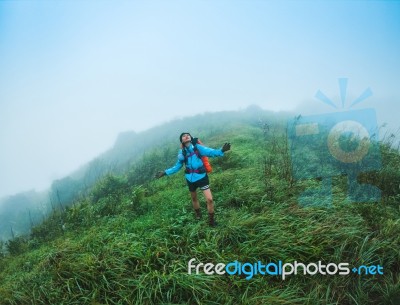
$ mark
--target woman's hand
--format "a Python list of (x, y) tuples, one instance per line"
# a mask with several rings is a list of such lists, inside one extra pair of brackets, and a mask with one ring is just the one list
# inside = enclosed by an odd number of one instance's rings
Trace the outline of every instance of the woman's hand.
[(231, 149), (231, 144), (229, 143), (224, 143), (224, 144), (221, 150), (223, 151), (221, 152), (223, 152), (227, 151)]
[(160, 171), (156, 173), (155, 178), (159, 179), (160, 178), (166, 175), (165, 171)]

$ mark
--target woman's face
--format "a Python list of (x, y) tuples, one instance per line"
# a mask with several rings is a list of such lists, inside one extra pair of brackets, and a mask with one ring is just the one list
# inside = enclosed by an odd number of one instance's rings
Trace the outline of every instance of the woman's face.
[(191, 135), (188, 133), (184, 134), (182, 136), (182, 143), (184, 144), (191, 141)]

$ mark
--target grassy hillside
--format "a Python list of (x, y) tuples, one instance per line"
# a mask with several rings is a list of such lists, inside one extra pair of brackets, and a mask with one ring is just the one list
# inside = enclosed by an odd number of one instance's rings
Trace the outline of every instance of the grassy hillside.
[(31, 230), (32, 226), (42, 222), (43, 218), (55, 209), (62, 209), (89, 195), (92, 188), (98, 181), (108, 175), (124, 175), (134, 162), (138, 165), (133, 169), (136, 171), (135, 178), (131, 180), (132, 183), (141, 184), (149, 179), (148, 163), (140, 161), (145, 153), (145, 161), (156, 150), (163, 148), (163, 158), (169, 158), (170, 163), (175, 161), (177, 147), (176, 142), (177, 136), (183, 131), (189, 128), (192, 133), (203, 138), (205, 134), (210, 135), (227, 130), (239, 123), (250, 124), (258, 120), (267, 118), (273, 122), (284, 116), (265, 111), (256, 106), (251, 106), (241, 111), (228, 111), (200, 114), (193, 117), (187, 117), (173, 120), (140, 133), (130, 131), (120, 133), (113, 147), (108, 150), (69, 175), (60, 179), (53, 181), (50, 189), (39, 194), (33, 191), (25, 192), (0, 199), (0, 240), (4, 241), (17, 235), (25, 234)]
[[(400, 211), (398, 186), (400, 165), (399, 153), (381, 144), (383, 163), (381, 171), (367, 175), (366, 180), (379, 186), (383, 192), (382, 201), (375, 203), (350, 203), (346, 198), (346, 185), (344, 177), (335, 177), (333, 187), (333, 205), (300, 206), (297, 198), (306, 187), (319, 184), (318, 180), (293, 181), (284, 123), (274, 122), (268, 121), (231, 122), (228, 128), (213, 127), (201, 133), (201, 139), (209, 147), (219, 147), (228, 139), (232, 144), (232, 149), (225, 157), (212, 159), (214, 172), (209, 176), (216, 206), (217, 228), (209, 228), (205, 217), (199, 222), (195, 221), (183, 173), (157, 180), (151, 178), (156, 171), (174, 165), (178, 143), (166, 144), (146, 154), (122, 174), (107, 176), (93, 188), (89, 195), (62, 211), (56, 211), (42, 224), (34, 228), (30, 237), (19, 237), (6, 243), (7, 251), (0, 260), (0, 304), (364, 304), (400, 304)], [(290, 275), (284, 281), (280, 276), (256, 275), (249, 280), (243, 275), (188, 275), (188, 261), (193, 258), (202, 263), (227, 263), (237, 260), (243, 262), (268, 262), (337, 263), (346, 262), (353, 266), (378, 264), (384, 267), (383, 275)], [(201, 197), (203, 216), (206, 216), (205, 202)], [(394, 183), (381, 183), (386, 180)]]

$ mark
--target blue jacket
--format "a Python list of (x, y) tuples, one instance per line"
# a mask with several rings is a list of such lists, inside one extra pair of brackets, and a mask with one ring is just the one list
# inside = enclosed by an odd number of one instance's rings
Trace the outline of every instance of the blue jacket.
[[(177, 163), (172, 167), (166, 170), (165, 171), (166, 175), (171, 175), (177, 173), (183, 166), (185, 162), (185, 158), (182, 152), (184, 148), (188, 157), (187, 164), (187, 168), (194, 170), (198, 169), (203, 167), (203, 163), (201, 159), (194, 152), (194, 147), (192, 144), (187, 148), (185, 147), (179, 150)], [(225, 156), (221, 149), (215, 149), (209, 148), (199, 144), (195, 144), (201, 156), (214, 157), (221, 156)], [(206, 173), (198, 173), (192, 172), (194, 173), (185, 173), (185, 176), (188, 181), (193, 182), (197, 181), (201, 179), (206, 176)]]

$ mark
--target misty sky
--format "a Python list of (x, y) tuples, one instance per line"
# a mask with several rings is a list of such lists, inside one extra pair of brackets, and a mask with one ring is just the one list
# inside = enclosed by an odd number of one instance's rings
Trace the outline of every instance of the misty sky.
[[(353, 99), (369, 86), (374, 92), (367, 105), (377, 108), (387, 120), (395, 121), (400, 111), (400, 2), (370, 1), (167, 1), (33, 1), (0, 1), (0, 197), (31, 189), (41, 190), (49, 187), (52, 180), (61, 178), (106, 150), (112, 146), (119, 132), (130, 130), (140, 131), (176, 118), (211, 111), (243, 109), (252, 104), (276, 111), (318, 107), (322, 104), (313, 97), (318, 89), (336, 101), (339, 95), (338, 78), (349, 77), (348, 96)], [(333, 110), (325, 106), (326, 112)]]

